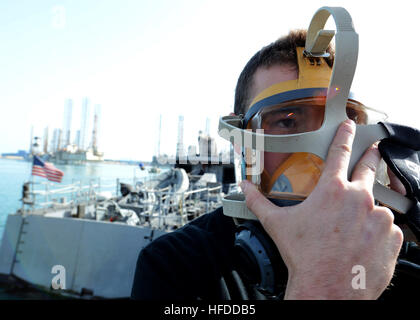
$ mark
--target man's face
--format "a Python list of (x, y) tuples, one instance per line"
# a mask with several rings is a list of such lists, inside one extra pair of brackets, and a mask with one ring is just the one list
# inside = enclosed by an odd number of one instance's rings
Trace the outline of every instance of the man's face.
[[(278, 83), (291, 80), (295, 80), (299, 77), (296, 68), (291, 65), (274, 65), (267, 68), (258, 68), (253, 77), (253, 82), (250, 94), (251, 101), (261, 92), (271, 86)], [(290, 154), (288, 153), (278, 153), (264, 152), (264, 168), (269, 175), (273, 174), (280, 164), (288, 158)]]
[[(275, 105), (268, 105), (257, 111), (247, 123), (247, 128), (252, 130), (263, 129), (265, 134), (281, 135), (296, 134), (318, 130), (322, 125), (324, 119), (326, 96), (316, 95), (313, 97), (296, 99)], [(297, 153), (290, 157), (293, 153), (269, 152), (264, 152), (263, 168), (258, 168), (262, 174), (260, 184), (263, 192), (268, 193), (272, 191), (283, 192), (293, 192), (288, 190), (292, 190), (298, 194), (309, 194), (317, 180), (322, 169), (323, 161), (314, 155), (306, 153)], [(254, 74), (249, 96), (251, 102), (262, 92), (275, 84), (298, 79), (298, 71), (294, 65), (274, 65), (270, 67), (260, 67)], [(364, 124), (367, 119), (364, 106), (356, 101), (349, 100), (347, 106), (347, 116), (359, 124)], [(245, 153), (247, 164), (257, 160), (252, 157), (253, 152), (247, 149)]]

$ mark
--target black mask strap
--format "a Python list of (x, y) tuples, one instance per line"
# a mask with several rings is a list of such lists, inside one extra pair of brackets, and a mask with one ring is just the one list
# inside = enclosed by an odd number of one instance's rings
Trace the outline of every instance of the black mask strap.
[(396, 124), (388, 123), (382, 123), (389, 133), (389, 138), (384, 139), (380, 142), (378, 147), (382, 157), (391, 170), (403, 184), (407, 192), (406, 197), (414, 201), (415, 203), (406, 214), (407, 222), (408, 225), (415, 235), (418, 241), (420, 241), (420, 151), (420, 131), (416, 129)]

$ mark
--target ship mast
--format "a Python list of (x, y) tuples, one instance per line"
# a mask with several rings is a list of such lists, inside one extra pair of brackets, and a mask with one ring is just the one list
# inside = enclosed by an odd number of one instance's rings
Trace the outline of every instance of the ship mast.
[(32, 125), (31, 128), (30, 141), (30, 145), (29, 154), (32, 154), (33, 150), (33, 131), (34, 129)]
[(101, 108), (101, 105), (97, 104), (99, 105), (95, 105), (95, 109), (94, 120), (92, 135), (92, 144), (91, 144), (94, 156), (99, 154), (98, 149), (98, 144), (97, 146), (98, 140), (98, 121)]
[(44, 130), (44, 141), (43, 152), (44, 154), (48, 154), (48, 142), (49, 130), (48, 125)]
[(160, 155), (160, 151), (161, 137), (161, 124), (162, 116), (160, 113), (159, 120), (158, 138), (157, 151), (157, 156), (159, 159)]
[(92, 145), (93, 153), (96, 154), (97, 154), (97, 121), (98, 117), (96, 112), (95, 111), (94, 119), (94, 123), (92, 135)]

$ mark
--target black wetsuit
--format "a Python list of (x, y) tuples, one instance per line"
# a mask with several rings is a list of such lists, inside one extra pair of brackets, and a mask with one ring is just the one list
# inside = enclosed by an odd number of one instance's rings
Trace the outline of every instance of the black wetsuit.
[[(252, 300), (263, 299), (281, 299), (282, 295), (275, 297), (267, 297), (245, 280), (244, 274), (239, 275), (235, 267), (238, 257), (234, 247), (236, 226), (231, 218), (223, 215), (222, 207), (213, 212), (201, 216), (183, 227), (156, 239), (141, 251), (138, 260), (132, 290), (131, 298), (143, 300), (237, 300), (248, 299)], [(392, 298), (419, 297), (419, 280), (401, 275), (397, 275), (393, 280), (394, 285), (383, 294), (382, 298)]]
[(253, 299), (259, 299), (264, 298), (251, 287), (243, 284), (234, 267), (235, 254), (234, 249), (235, 232), (236, 228), (232, 219), (223, 214), (222, 207), (213, 212), (203, 215), (185, 226), (155, 240), (141, 251), (138, 259), (132, 291), (132, 299), (161, 300), (177, 300), (242, 299), (246, 297)]

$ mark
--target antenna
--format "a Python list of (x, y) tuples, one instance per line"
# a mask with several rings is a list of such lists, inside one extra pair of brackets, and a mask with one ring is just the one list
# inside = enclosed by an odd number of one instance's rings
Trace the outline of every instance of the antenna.
[(158, 137), (157, 152), (157, 156), (159, 159), (160, 155), (160, 151), (161, 137), (161, 126), (162, 116), (160, 113), (159, 118), (159, 122)]
[(208, 117), (207, 116), (206, 121), (205, 133), (208, 137), (210, 134), (210, 118)]
[(180, 158), (181, 155), (184, 156), (183, 136), (184, 122), (184, 116), (182, 115), (179, 116), (178, 127), (178, 136), (177, 149), (176, 154), (177, 158)]
[(48, 141), (49, 131), (49, 127), (47, 126), (44, 130), (44, 141), (43, 150), (44, 154), (47, 154), (48, 152)]
[(34, 128), (32, 124), (31, 128), (30, 141), (30, 145), (29, 154), (32, 154), (33, 150), (33, 132)]

